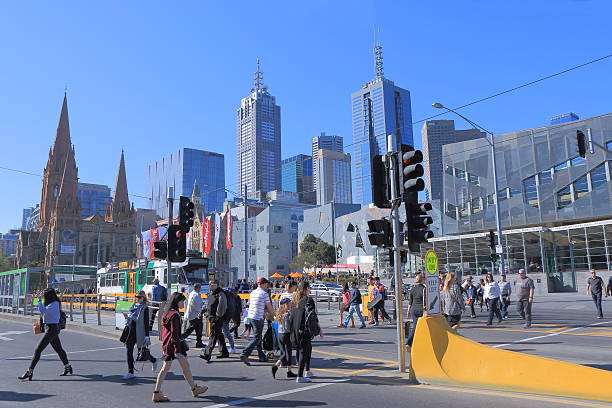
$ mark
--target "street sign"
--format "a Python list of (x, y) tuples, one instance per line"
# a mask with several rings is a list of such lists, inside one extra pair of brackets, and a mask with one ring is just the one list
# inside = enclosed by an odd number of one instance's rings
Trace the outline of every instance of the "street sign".
[(496, 253), (498, 254), (502, 254), (503, 252), (503, 248), (501, 244), (497, 244), (499, 245), (496, 245), (495, 250), (496, 248)]
[(437, 276), (438, 272), (438, 258), (436, 254), (433, 250), (428, 250), (430, 251), (427, 251), (425, 259), (426, 263), (426, 268), (428, 272), (428, 274)]

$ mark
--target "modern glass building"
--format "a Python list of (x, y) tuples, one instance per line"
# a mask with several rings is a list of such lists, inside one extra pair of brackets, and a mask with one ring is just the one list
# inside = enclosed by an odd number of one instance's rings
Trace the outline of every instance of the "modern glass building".
[[(343, 137), (335, 135), (327, 135), (324, 131), (318, 136), (312, 138), (312, 155), (313, 161), (317, 156), (317, 152), (321, 149), (329, 150), (344, 153)], [(316, 166), (313, 166), (313, 185), (316, 185), (317, 181), (317, 170)]]
[(262, 84), (263, 74), (259, 69), (259, 60), (255, 77), (255, 83), (249, 95), (241, 100), (241, 105), (236, 112), (237, 131), (236, 136), (237, 155), (236, 159), (237, 167), (237, 182), (241, 194), (246, 185), (248, 197), (261, 199), (265, 197), (267, 192), (281, 189), (281, 134), (280, 107), (276, 103), (275, 97), (270, 94), (267, 87)]
[(371, 162), (374, 155), (386, 153), (387, 149), (387, 135), (394, 135), (395, 150), (401, 143), (413, 145), (413, 134), (410, 92), (397, 86), (390, 80), (383, 77), (382, 67), (377, 70), (377, 75), (375, 79), (363, 85), (361, 89), (351, 95), (352, 115), (353, 155), (353, 186), (355, 197), (355, 203), (366, 205), (372, 202), (372, 181)]
[(86, 218), (95, 214), (97, 214), (104, 218), (112, 200), (111, 194), (111, 190), (107, 185), (103, 185), (86, 183), (78, 183), (77, 190), (77, 197), (81, 206), (81, 212), (82, 218)]
[(316, 196), (314, 192), (313, 179), (313, 160), (311, 156), (300, 154), (281, 161), (282, 191), (298, 193), (300, 202), (312, 204), (316, 204)]
[[(495, 230), (494, 194), (497, 194), (504, 239), (502, 243), (509, 273), (515, 273), (520, 267), (547, 275), (548, 291), (576, 289), (576, 274), (591, 269), (610, 270), (612, 251), (612, 189), (610, 182), (612, 169), (612, 114), (495, 136), (499, 191), (493, 191), (491, 152), (487, 139), (479, 139), (443, 146), (444, 178), (444, 195), (442, 219), (445, 236), (432, 239), (430, 244), (422, 246), (422, 250), (434, 248), (445, 265), (473, 273), (480, 271), (483, 265), (491, 271), (490, 250), (487, 235), (490, 230)], [(588, 142), (585, 159), (578, 155), (577, 137), (579, 133), (584, 134)]]
[(317, 169), (318, 177), (315, 187), (316, 193), (316, 201), (317, 205), (324, 205), (331, 202), (340, 203), (352, 204), (351, 173), (351, 156), (348, 154), (321, 149), (317, 151), (317, 156), (314, 160), (314, 165)]
[(167, 190), (170, 186), (174, 187), (175, 200), (180, 196), (192, 197), (195, 182), (199, 186), (202, 203), (206, 212), (219, 212), (223, 210), (223, 203), (225, 199), (225, 180), (224, 155), (212, 152), (189, 148), (182, 148), (148, 166), (147, 175), (147, 190), (151, 197), (149, 207), (156, 210), (158, 215), (162, 217), (168, 217), (167, 196)]

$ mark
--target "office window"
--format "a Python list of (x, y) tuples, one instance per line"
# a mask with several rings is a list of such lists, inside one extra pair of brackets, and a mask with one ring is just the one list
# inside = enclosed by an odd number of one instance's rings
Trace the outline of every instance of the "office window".
[(534, 207), (539, 207), (538, 194), (535, 175), (523, 180), (524, 195), (525, 197), (525, 202)]
[(571, 166), (574, 166), (585, 165), (586, 163), (585, 159), (580, 156), (578, 156), (570, 160)]
[(608, 141), (606, 144), (606, 148), (611, 151), (612, 151), (612, 141)]
[(505, 200), (508, 198), (508, 191), (507, 189), (503, 189), (503, 190), (498, 191), (498, 202)]
[(571, 186), (569, 185), (568, 185), (557, 193), (557, 209), (561, 209), (571, 204), (572, 202)]
[(459, 169), (455, 169), (455, 171), (456, 177), (462, 180), (466, 179), (465, 178), (465, 172), (463, 170)]
[(578, 199), (589, 193), (587, 177), (586, 175), (574, 181), (574, 189), (575, 199), (576, 201)]
[(590, 172), (591, 181), (591, 185), (592, 191), (602, 186), (607, 184), (606, 172), (605, 167), (605, 162), (595, 168)]
[(276, 233), (282, 233), (282, 226), (274, 226), (273, 228), (273, 232)]
[(452, 176), (453, 174), (453, 167), (451, 166), (446, 165), (445, 168), (446, 175), (447, 174)]
[(539, 175), (539, 185), (542, 185), (550, 183), (552, 180), (552, 169), (547, 169), (549, 170), (542, 171)]
[(568, 167), (567, 161), (565, 162), (563, 162), (555, 166), (554, 167), (554, 171), (557, 172), (562, 170)]
[(475, 198), (474, 197), (471, 201), (471, 212), (472, 214), (476, 214), (481, 212), (483, 208), (482, 209), (481, 198), (479, 197)]
[(457, 217), (457, 208), (456, 206), (452, 204), (447, 202), (446, 205), (446, 209), (445, 214), (449, 217), (453, 219), (456, 219)]
[(459, 213), (459, 217), (462, 218), (463, 218), (468, 216), (468, 207), (467, 203), (461, 203), (458, 207)]

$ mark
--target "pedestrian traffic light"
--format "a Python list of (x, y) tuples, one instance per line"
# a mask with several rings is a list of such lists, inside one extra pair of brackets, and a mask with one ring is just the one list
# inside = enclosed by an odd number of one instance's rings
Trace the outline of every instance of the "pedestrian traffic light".
[(372, 201), (377, 208), (391, 208), (390, 191), (390, 186), (388, 182), (388, 169), (383, 159), (384, 156), (380, 155), (375, 155), (372, 160)]
[(167, 257), (167, 243), (164, 241), (155, 241), (154, 244), (154, 258), (165, 260)]
[(180, 196), (179, 203), (179, 226), (183, 227), (187, 227), (187, 230), (193, 226), (194, 210), (194, 205), (189, 198), (184, 196)]
[(187, 227), (182, 227), (178, 225), (173, 225), (168, 228), (168, 242), (167, 244), (168, 260), (172, 262), (184, 262), (186, 259), (186, 235), (189, 230)]
[(496, 248), (496, 238), (495, 234), (493, 230), (491, 230), (490, 229), (488, 239), (489, 237), (489, 246), (491, 250), (492, 253), (494, 253)]
[(392, 247), (393, 237), (391, 226), (391, 223), (385, 218), (377, 220), (372, 220), (368, 221), (368, 237), (369, 241), (372, 246), (381, 247)]
[(578, 130), (577, 133), (576, 137), (577, 141), (577, 145), (578, 153), (580, 157), (585, 158), (587, 149), (586, 144), (586, 139), (585, 135), (582, 131)]

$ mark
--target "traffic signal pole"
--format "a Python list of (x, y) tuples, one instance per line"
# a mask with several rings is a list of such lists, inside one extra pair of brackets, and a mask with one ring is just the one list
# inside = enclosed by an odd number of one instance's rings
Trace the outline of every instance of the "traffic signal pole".
[[(401, 202), (398, 189), (399, 165), (398, 158), (393, 155), (394, 149), (394, 135), (388, 135), (387, 147), (389, 163), (389, 180), (391, 187), (391, 200), (392, 204), (391, 213), (391, 220), (393, 235), (393, 247), (395, 286), (395, 305), (397, 312), (397, 338), (399, 371), (405, 374), (406, 370), (405, 336), (404, 329), (403, 298), (403, 288), (400, 259), (400, 246), (402, 245), (400, 237), (399, 203)], [(410, 379), (414, 376), (412, 368), (410, 371)]]
[[(493, 133), (489, 132), (491, 136), (490, 139), (490, 143), (492, 159), (493, 176), (494, 192), (495, 203), (496, 219), (496, 226), (498, 238), (498, 245), (502, 245), (503, 249), (503, 237), (501, 223), (500, 210), (499, 203), (498, 178), (496, 162), (496, 153), (494, 137)], [(499, 274), (501, 275), (505, 274), (505, 262), (503, 250), (499, 255)]]
[[(168, 209), (168, 232), (173, 221), (173, 211), (174, 191), (174, 187), (168, 187), (167, 197)], [(171, 264), (169, 252), (166, 259), (167, 265), (167, 282), (165, 282), (168, 288), (170, 289), (170, 285), (169, 285), (171, 277)], [(167, 234), (169, 240), (169, 235), (167, 232)]]

